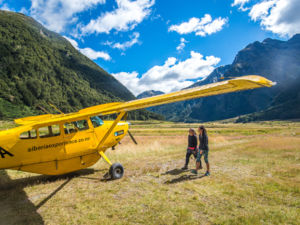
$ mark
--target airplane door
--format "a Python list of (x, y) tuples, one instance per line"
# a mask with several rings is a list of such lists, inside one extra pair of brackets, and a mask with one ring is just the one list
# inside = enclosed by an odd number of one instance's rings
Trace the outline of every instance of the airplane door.
[(76, 121), (68, 122), (64, 124), (64, 144), (66, 153), (68, 157), (71, 156), (75, 156), (88, 154), (94, 151), (97, 146), (96, 144), (96, 140), (93, 128), (90, 123), (89, 125), (87, 118), (83, 120), (80, 120)]
[[(4, 156), (7, 162), (13, 164), (18, 164), (20, 165), (28, 163), (32, 163), (36, 161), (34, 157), (38, 154), (31, 153), (33, 148), (35, 151), (35, 146), (37, 146), (37, 130), (35, 129), (34, 129), (22, 132), (13, 146), (9, 146), (3, 145), (0, 147), (10, 151), (13, 155), (13, 157), (7, 157), (11, 155)], [(40, 160), (39, 157), (38, 155), (38, 160)]]
[(28, 165), (33, 163), (37, 164), (39, 163), (48, 162), (63, 157), (64, 153), (63, 138), (60, 131), (61, 131), (59, 124), (54, 124), (41, 127), (36, 128), (38, 129), (33, 129), (29, 131), (23, 132), (20, 136), (18, 141), (14, 147), (14, 149), (18, 150), (19, 155), (21, 159), (21, 165)]

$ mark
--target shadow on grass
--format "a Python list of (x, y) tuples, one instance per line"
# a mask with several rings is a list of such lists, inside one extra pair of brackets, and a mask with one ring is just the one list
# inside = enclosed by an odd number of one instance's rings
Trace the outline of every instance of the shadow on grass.
[(7, 190), (17, 188), (24, 188), (30, 186), (54, 182), (60, 180), (70, 179), (75, 177), (79, 177), (85, 175), (93, 174), (96, 172), (104, 171), (102, 170), (97, 170), (89, 168), (85, 169), (62, 175), (53, 176), (47, 175), (42, 175), (29, 177), (11, 180), (10, 178), (8, 182), (7, 182), (1, 185), (0, 186), (0, 190)]
[(183, 175), (177, 178), (174, 178), (174, 179), (163, 182), (166, 184), (171, 184), (178, 183), (186, 181), (200, 179), (206, 176), (204, 175)]
[(166, 173), (160, 174), (163, 175), (177, 175), (181, 174), (185, 172), (187, 172), (187, 170), (177, 169), (178, 168), (171, 170), (164, 172)]
[(80, 179), (94, 180), (95, 181), (104, 182), (113, 181), (113, 179), (109, 176), (108, 172), (107, 174), (106, 172), (102, 178), (89, 177), (85, 177), (81, 176)]
[[(10, 225), (11, 224), (26, 224), (39, 225), (44, 224), (43, 219), (37, 211), (41, 207), (53, 197), (69, 183), (73, 178), (80, 177), (86, 175), (92, 174), (103, 170), (96, 170), (89, 168), (67, 174), (56, 176), (52, 176), (42, 175), (25, 178), (16, 179), (12, 180), (5, 171), (1, 171), (0, 176), (1, 185), (0, 186), (0, 224)], [(59, 180), (67, 180), (52, 192), (36, 206), (30, 201), (26, 193), (23, 189), (27, 187), (42, 184), (46, 184), (52, 182), (58, 181)]]
[[(0, 189), (0, 212), (1, 210), (0, 218), (0, 224), (10, 225), (11, 224), (28, 224), (39, 225), (44, 224), (43, 219), (37, 211), (37, 209), (33, 203), (29, 200), (27, 195), (23, 188), (23, 187), (18, 186), (11, 190), (5, 189)], [(13, 182), (5, 171), (1, 171), (1, 175), (0, 179), (9, 182)]]
[(71, 178), (70, 178), (67, 180), (56, 189), (49, 195), (36, 206), (36, 209), (38, 209), (42, 206), (49, 200), (54, 196), (67, 184), (73, 179)]

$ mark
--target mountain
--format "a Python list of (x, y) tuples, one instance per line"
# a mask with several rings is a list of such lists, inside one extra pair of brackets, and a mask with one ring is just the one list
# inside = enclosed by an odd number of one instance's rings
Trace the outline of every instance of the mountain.
[(158, 95), (164, 94), (164, 92), (152, 90), (148, 91), (145, 91), (138, 95), (137, 98), (138, 99), (149, 97), (155, 96)]
[(262, 120), (276, 120), (295, 119), (299, 119), (300, 117), (300, 75), (292, 84), (288, 85), (276, 96), (271, 104), (271, 106), (264, 110), (250, 114), (238, 117), (236, 122), (246, 122)]
[[(48, 103), (50, 102), (66, 113), (78, 110), (82, 108), (98, 104), (116, 101), (124, 101), (136, 99), (132, 93), (118, 81), (95, 63), (75, 49), (67, 40), (58, 34), (50, 31), (45, 28), (33, 19), (22, 14), (4, 11), (0, 10), (0, 118), (12, 118), (44, 113), (41, 110), (53, 112), (53, 110)], [(142, 119), (155, 118), (158, 116), (144, 110), (131, 113), (132, 118)]]
[(191, 88), (208, 84), (220, 81), (222, 79), (223, 79), (224, 74), (230, 67), (230, 65), (225, 65), (227, 66), (221, 66), (217, 68), (207, 77), (205, 79), (195, 83), (192, 85), (187, 88)]
[(150, 109), (155, 112), (160, 113), (170, 120), (177, 121), (193, 122), (198, 121), (208, 121), (219, 120), (236, 117), (241, 115), (250, 114), (244, 117), (241, 117), (239, 121), (245, 121), (265, 119), (287, 119), (300, 117), (299, 109), (300, 97), (299, 89), (300, 81), (300, 34), (297, 34), (287, 41), (282, 41), (268, 38), (261, 42), (257, 41), (248, 45), (237, 54), (232, 64), (216, 68), (206, 79), (196, 83), (190, 87), (193, 87), (215, 82), (234, 78), (239, 76), (255, 74), (261, 75), (273, 81), (277, 82), (277, 85), (271, 88), (264, 88), (260, 89), (209, 97), (172, 104), (156, 108)]

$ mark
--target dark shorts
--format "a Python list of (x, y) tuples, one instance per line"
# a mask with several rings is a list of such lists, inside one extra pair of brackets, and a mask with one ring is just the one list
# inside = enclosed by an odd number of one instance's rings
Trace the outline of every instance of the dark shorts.
[[(199, 162), (200, 162), (200, 161), (202, 157), (203, 154), (204, 156), (204, 160), (207, 164), (208, 162), (208, 154), (209, 150), (200, 150), (197, 152), (197, 156), (196, 161)], [(200, 151), (202, 151), (202, 154), (200, 154)]]
[(197, 156), (197, 150), (192, 150), (188, 148), (187, 149), (187, 154), (192, 155), (194, 155), (195, 159)]

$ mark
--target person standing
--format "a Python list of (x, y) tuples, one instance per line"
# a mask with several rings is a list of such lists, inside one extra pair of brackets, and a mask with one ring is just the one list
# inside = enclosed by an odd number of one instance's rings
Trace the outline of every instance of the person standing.
[(191, 171), (193, 172), (191, 173), (197, 174), (197, 171), (201, 168), (202, 168), (201, 164), (201, 160), (202, 156), (204, 156), (204, 160), (206, 164), (207, 172), (206, 170), (205, 176), (209, 176), (210, 174), (210, 167), (208, 159), (209, 148), (208, 145), (208, 139), (207, 132), (204, 126), (200, 126), (198, 129), (199, 135), (199, 150), (197, 153), (196, 165), (196, 169)]
[(184, 170), (188, 169), (189, 160), (191, 155), (193, 155), (196, 160), (197, 152), (197, 138), (195, 130), (191, 128), (190, 130), (189, 128), (188, 142), (188, 146), (186, 154), (186, 159), (184, 167), (181, 169)]

